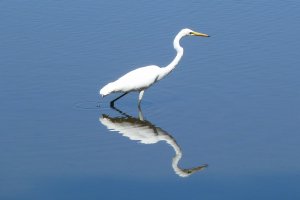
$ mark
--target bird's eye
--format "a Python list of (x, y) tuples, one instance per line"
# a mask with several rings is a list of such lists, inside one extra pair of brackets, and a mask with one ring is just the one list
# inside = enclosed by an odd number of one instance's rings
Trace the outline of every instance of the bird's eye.
[(189, 32), (189, 35), (193, 35), (193, 32)]

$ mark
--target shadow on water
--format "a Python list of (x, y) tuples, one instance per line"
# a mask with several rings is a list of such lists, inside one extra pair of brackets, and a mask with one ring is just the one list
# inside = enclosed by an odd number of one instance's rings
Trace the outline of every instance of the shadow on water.
[(183, 155), (180, 147), (176, 141), (174, 137), (173, 137), (167, 132), (161, 128), (155, 125), (149, 121), (144, 119), (142, 111), (140, 107), (138, 107), (139, 113), (139, 118), (133, 117), (120, 110), (115, 107), (111, 107), (116, 111), (121, 114), (121, 116), (115, 117), (110, 117), (109, 115), (103, 114), (100, 116), (99, 121), (111, 131), (115, 131), (120, 133), (123, 136), (135, 141), (139, 141), (143, 144), (154, 144), (161, 141), (165, 141), (168, 144), (173, 148), (175, 152), (175, 156), (173, 158), (172, 162), (172, 166), (176, 174), (182, 177), (187, 177), (196, 172), (204, 169), (209, 165), (205, 164), (196, 167), (185, 169), (178, 166), (178, 164)]

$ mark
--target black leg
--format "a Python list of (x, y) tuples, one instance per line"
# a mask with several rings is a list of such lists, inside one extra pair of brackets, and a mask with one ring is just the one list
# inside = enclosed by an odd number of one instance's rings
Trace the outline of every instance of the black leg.
[(110, 106), (113, 107), (114, 107), (114, 102), (116, 101), (127, 94), (129, 93), (127, 92), (125, 92), (125, 93), (121, 95), (115, 99), (110, 102)]
[(120, 110), (114, 106), (111, 106), (112, 110), (113, 109), (122, 115), (128, 118), (132, 118), (133, 117)]

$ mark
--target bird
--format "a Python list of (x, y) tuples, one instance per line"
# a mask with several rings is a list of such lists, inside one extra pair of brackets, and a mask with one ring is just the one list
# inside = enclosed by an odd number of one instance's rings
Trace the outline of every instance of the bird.
[(194, 31), (188, 28), (184, 28), (176, 35), (173, 42), (173, 46), (177, 53), (175, 57), (171, 62), (171, 63), (164, 67), (160, 67), (155, 65), (151, 65), (143, 67), (138, 68), (127, 73), (115, 81), (107, 84), (102, 88), (101, 88), (99, 92), (102, 97), (104, 97), (112, 93), (124, 93), (110, 102), (110, 106), (114, 107), (115, 100), (116, 101), (124, 96), (130, 92), (139, 92), (138, 99), (138, 106), (140, 106), (141, 101), (143, 97), (145, 90), (151, 86), (155, 83), (167, 76), (169, 73), (173, 71), (183, 56), (184, 50), (180, 45), (180, 41), (183, 37), (188, 36), (196, 36), (209, 37), (209, 35), (202, 33)]

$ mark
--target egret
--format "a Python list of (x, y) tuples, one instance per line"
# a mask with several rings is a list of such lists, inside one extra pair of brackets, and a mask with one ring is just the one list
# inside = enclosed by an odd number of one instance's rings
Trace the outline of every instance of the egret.
[(100, 91), (100, 95), (103, 97), (112, 93), (122, 92), (123, 94), (116, 98), (110, 102), (110, 106), (114, 107), (114, 102), (116, 101), (130, 92), (135, 91), (139, 92), (138, 105), (140, 106), (141, 101), (144, 94), (144, 91), (158, 81), (162, 79), (175, 69), (176, 66), (182, 58), (184, 50), (180, 45), (180, 40), (185, 36), (196, 36), (209, 37), (207, 34), (196, 32), (190, 29), (186, 28), (180, 31), (176, 36), (173, 42), (174, 49), (176, 50), (177, 54), (170, 64), (165, 67), (159, 67), (155, 65), (151, 65), (135, 69), (129, 72), (113, 82), (111, 82), (104, 86)]

